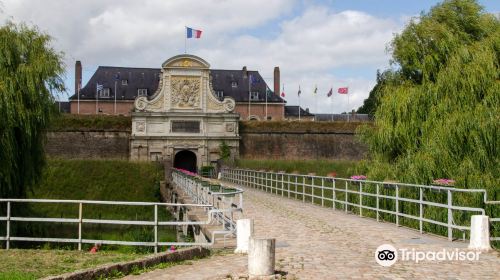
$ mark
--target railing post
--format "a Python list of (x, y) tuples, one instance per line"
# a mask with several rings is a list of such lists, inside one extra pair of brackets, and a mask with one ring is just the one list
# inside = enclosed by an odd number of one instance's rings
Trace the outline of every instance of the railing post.
[(335, 179), (332, 179), (332, 208), (335, 209), (336, 209), (336, 188), (335, 183), (336, 185)]
[(305, 176), (301, 177), (303, 178), (302, 186), (303, 192), (302, 191), (303, 198), (303, 202), (305, 202)]
[(324, 206), (324, 178), (320, 179), (322, 180), (321, 191), (321, 195), (322, 193), (321, 198), (321, 204), (323, 208)]
[(348, 200), (348, 181), (345, 181), (345, 201), (344, 208), (345, 212), (348, 212), (347, 206)]
[(282, 173), (281, 176), (281, 192), (283, 198), (284, 196), (284, 173)]
[(155, 254), (158, 253), (158, 206), (156, 203), (154, 206), (154, 223), (155, 221), (154, 230), (154, 241), (155, 245), (154, 246), (154, 250)]
[(10, 248), (10, 227), (11, 209), (11, 205), (10, 201), (7, 202), (7, 206), (6, 229), (6, 250), (9, 250)]
[(452, 194), (451, 190), (448, 190), (448, 196), (447, 194), (448, 200), (448, 217), (447, 221), (448, 227), (448, 240), (451, 241), (453, 240), (453, 231), (452, 224), (453, 220), (452, 205)]
[(298, 178), (295, 174), (295, 199), (298, 199), (298, 190), (297, 192), (298, 186)]
[(79, 206), (78, 223), (78, 250), (81, 251), (82, 249), (82, 227), (83, 209), (83, 205), (80, 201)]
[(288, 194), (288, 198), (290, 198), (290, 174), (287, 174), (287, 186)]
[(399, 187), (400, 186), (396, 185), (396, 196), (395, 200), (396, 204), (395, 206), (396, 210), (396, 225), (399, 226)]
[(362, 191), (362, 182), (359, 182), (359, 216), (362, 217), (362, 198), (363, 200)]
[(310, 194), (311, 198), (311, 204), (314, 204), (314, 200), (315, 188), (315, 181), (314, 177), (311, 177), (311, 196)]
[(379, 221), (379, 184), (377, 184), (376, 187), (376, 219), (378, 223)]
[(419, 225), (419, 230), (422, 235), (423, 232), (423, 197), (423, 188), (420, 187), (419, 190)]

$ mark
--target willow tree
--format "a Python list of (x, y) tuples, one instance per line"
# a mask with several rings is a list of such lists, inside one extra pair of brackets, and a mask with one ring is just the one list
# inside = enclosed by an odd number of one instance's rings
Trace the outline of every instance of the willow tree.
[(498, 18), (484, 12), (481, 6), (471, 0), (450, 0), (433, 7), (429, 12), (410, 22), (402, 32), (394, 38), (391, 45), (392, 59), (392, 81), (381, 85), (381, 98), (375, 113), (375, 127), (369, 128), (365, 127), (362, 136), (368, 145), (373, 159), (368, 168), (368, 175), (373, 179), (385, 179), (428, 184), (437, 178), (453, 178), (459, 188), (487, 188), (491, 199), (500, 199), (499, 163), (500, 87), (500, 27)]
[(63, 91), (63, 82), (61, 78), (63, 71), (61, 55), (50, 47), (51, 38), (34, 28), (23, 25), (16, 25), (12, 23), (8, 23), (0, 29), (0, 197), (23, 197), (29, 187), (39, 179), (44, 162), (44, 131), (48, 124), (50, 119), (54, 101), (52, 95), (53, 91)]

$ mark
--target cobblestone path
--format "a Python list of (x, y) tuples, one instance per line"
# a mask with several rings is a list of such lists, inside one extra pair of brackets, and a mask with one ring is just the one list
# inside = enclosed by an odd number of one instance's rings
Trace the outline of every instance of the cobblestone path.
[[(256, 237), (276, 238), (276, 269), (286, 274), (286, 279), (496, 279), (500, 279), (500, 254), (496, 251), (480, 254), (478, 261), (439, 261), (433, 262), (425, 261), (417, 263), (410, 261), (399, 261), (390, 267), (383, 267), (377, 264), (374, 258), (375, 249), (380, 245), (389, 243), (398, 248), (405, 248), (423, 251), (438, 251), (444, 248), (448, 251), (466, 250), (467, 244), (460, 242), (449, 242), (443, 238), (420, 234), (412, 230), (398, 227), (393, 224), (379, 223), (374, 220), (337, 211), (270, 194), (254, 189), (244, 188), (244, 217), (254, 219), (254, 228)], [(129, 276), (124, 279), (232, 279), (237, 279), (246, 274), (247, 255), (228, 254), (224, 256), (220, 255), (161, 270), (157, 270), (137, 276)]]

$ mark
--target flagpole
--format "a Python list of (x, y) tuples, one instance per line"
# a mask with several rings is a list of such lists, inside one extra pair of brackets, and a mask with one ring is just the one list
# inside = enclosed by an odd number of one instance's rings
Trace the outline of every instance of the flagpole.
[(301, 111), (300, 102), (300, 86), (299, 84), (299, 88), (298, 101), (299, 106), (298, 109), (299, 117), (299, 121), (301, 120), (301, 116), (300, 112), (301, 114), (300, 109)]
[(114, 113), (116, 116), (116, 109), (117, 93), (117, 81), (115, 78), (115, 85), (114, 92), (115, 90), (114, 99)]
[(99, 93), (97, 88), (97, 84), (96, 87), (96, 115), (98, 115), (98, 101)]
[(187, 52), (187, 26), (185, 26), (185, 32), (184, 36), (185, 46), (185, 55)]
[(265, 96), (266, 94), (265, 105), (265, 110), (266, 122), (268, 119), (268, 95), (267, 86), (266, 84)]
[(251, 106), (250, 102), (251, 98), (251, 74), (249, 74), (248, 77), (249, 95), (248, 93), (248, 120), (250, 120), (250, 114), (251, 110), (250, 106)]
[(77, 95), (78, 99), (77, 106), (77, 113), (80, 114), (80, 83), (82, 82), (79, 82), (77, 90)]
[(331, 120), (333, 123), (333, 85), (331, 88), (332, 95), (330, 96), (331, 98), (330, 103), (331, 101)]
[(348, 115), (348, 123), (349, 121), (350, 110), (349, 101), (349, 94), (347, 91), (348, 103), (348, 113), (347, 111)]
[[(316, 109), (318, 109), (317, 96), (317, 92), (315, 92), (315, 104), (316, 102), (315, 107), (315, 116), (314, 118), (316, 122), (317, 120), (317, 119), (316, 115), (318, 114), (318, 110)], [(316, 85), (315, 91), (317, 91), (317, 87)]]

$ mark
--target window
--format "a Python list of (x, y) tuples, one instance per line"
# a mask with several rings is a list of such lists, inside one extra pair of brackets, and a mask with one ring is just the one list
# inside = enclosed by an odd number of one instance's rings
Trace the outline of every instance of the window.
[(99, 97), (102, 98), (109, 98), (110, 96), (110, 88), (103, 88), (103, 89), (98, 91)]
[(148, 90), (144, 88), (139, 88), (138, 91), (138, 96), (147, 96), (147, 92)]
[(200, 122), (198, 121), (172, 121), (171, 131), (174, 132), (178, 132), (195, 133), (199, 133), (200, 131)]
[(127, 79), (123, 79), (121, 82), (121, 84), (125, 86), (128, 85), (128, 80)]
[(232, 87), (235, 88), (238, 86), (237, 82), (235, 81), (234, 80), (231, 84)]
[(215, 93), (217, 97), (219, 100), (223, 100), (224, 96), (223, 91), (215, 91)]
[(259, 100), (259, 92), (250, 92), (250, 100), (255, 101)]

